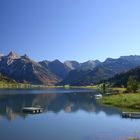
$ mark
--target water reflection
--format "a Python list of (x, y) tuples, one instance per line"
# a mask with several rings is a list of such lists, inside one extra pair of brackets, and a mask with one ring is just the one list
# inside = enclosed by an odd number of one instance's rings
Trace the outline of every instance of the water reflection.
[(98, 104), (94, 98), (95, 93), (88, 92), (84, 93), (79, 93), (73, 92), (75, 93), (59, 94), (35, 94), (1, 94), (0, 97), (0, 118), (4, 119), (5, 118), (10, 121), (15, 119), (18, 117), (26, 118), (28, 116), (27, 114), (23, 114), (21, 110), (22, 110), (23, 107), (35, 107), (37, 106), (45, 108), (43, 113), (46, 113), (50, 111), (56, 113), (58, 113), (63, 110), (64, 111), (68, 113), (75, 112), (79, 111), (77, 110), (82, 110), (87, 112), (88, 113), (94, 113), (96, 114), (102, 111), (106, 113), (105, 114), (109, 116), (112, 115), (120, 115), (120, 112), (114, 108), (108, 107)]

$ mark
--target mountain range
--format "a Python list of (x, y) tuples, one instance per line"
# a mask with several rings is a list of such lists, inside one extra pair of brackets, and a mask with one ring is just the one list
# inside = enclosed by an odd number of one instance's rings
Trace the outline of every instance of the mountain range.
[(114, 76), (117, 74), (124, 72), (124, 73), (138, 66), (140, 66), (140, 56), (135, 55), (131, 56), (133, 55), (129, 56), (123, 56), (117, 59), (108, 58), (103, 62), (98, 63), (98, 64), (95, 68), (91, 69), (78, 69), (71, 71), (68, 75), (60, 84), (63, 85), (67, 84), (75, 86), (78, 85), (93, 85), (100, 82), (101, 81), (105, 80)]
[(122, 56), (118, 59), (108, 58), (103, 62), (101, 62), (98, 60), (90, 60), (83, 63), (80, 63), (76, 61), (66, 61), (63, 63), (57, 59), (53, 61), (44, 60), (39, 62), (37, 62), (33, 60), (26, 55), (21, 56), (15, 53), (15, 52), (11, 52), (7, 55), (0, 55), (0, 73), (5, 76), (9, 77), (9, 78), (21, 83), (39, 84), (52, 85), (57, 85), (55, 84), (64, 85), (68, 84), (71, 85), (90, 85), (95, 84), (101, 81), (106, 79), (111, 78), (117, 74), (126, 72), (138, 66), (140, 66), (140, 56), (136, 55), (126, 56)]

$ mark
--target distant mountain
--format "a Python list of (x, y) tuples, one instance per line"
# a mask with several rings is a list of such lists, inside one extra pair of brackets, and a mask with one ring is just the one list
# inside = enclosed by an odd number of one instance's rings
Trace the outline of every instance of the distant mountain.
[(112, 70), (113, 71), (115, 72), (113, 73), (119, 73), (125, 71), (127, 71), (133, 68), (135, 68), (135, 67), (140, 65), (140, 56), (135, 56), (136, 55), (132, 56), (121, 56), (120, 58), (116, 59), (109, 58), (105, 60), (102, 64), (103, 66), (108, 68)]
[(128, 61), (132, 64), (136, 64), (134, 65), (139, 64), (140, 60), (140, 56), (138, 55), (132, 55), (128, 56), (121, 56), (120, 58)]
[(72, 70), (78, 69), (81, 70), (91, 70), (95, 68), (96, 67), (102, 63), (98, 60), (93, 61), (95, 60), (88, 60), (90, 61), (85, 61), (87, 62), (80, 63), (76, 61), (65, 61), (64, 64)]
[(106, 81), (110, 82), (113, 86), (121, 87), (122, 86), (126, 86), (129, 78), (131, 76), (135, 77), (137, 80), (138, 81), (140, 82), (140, 66), (137, 67), (126, 72), (121, 73), (116, 75), (112, 78)]
[(96, 68), (90, 69), (82, 69), (71, 71), (67, 77), (59, 84), (61, 84), (66, 85), (64, 84), (77, 85), (82, 85), (95, 84), (103, 80), (105, 80), (114, 76), (119, 73), (123, 72), (127, 72), (127, 71), (140, 65), (140, 56), (123, 56), (117, 59), (114, 59), (110, 58), (106, 59), (103, 63), (97, 63), (98, 65), (94, 67)]
[(81, 65), (79, 69), (82, 70), (92, 70), (96, 67), (100, 65), (102, 63), (98, 60), (93, 61), (95, 60), (90, 60), (88, 61), (87, 61), (83, 63), (81, 63)]
[(97, 60), (94, 61), (92, 60), (82, 63), (80, 63), (76, 61), (66, 61), (63, 63), (58, 60), (50, 61), (45, 60), (38, 63), (43, 66), (46, 70), (47, 69), (53, 73), (58, 76), (62, 79), (63, 79), (68, 75), (70, 71), (75, 70), (91, 70), (93, 69), (100, 64), (101, 64), (101, 62)]
[(64, 63), (69, 69), (74, 70), (80, 68), (81, 64), (79, 62), (75, 61), (65, 61)]
[(114, 75), (114, 71), (113, 73), (110, 69), (108, 69), (102, 66), (98, 67), (97, 67), (92, 70), (75, 70), (71, 71), (67, 77), (61, 82), (60, 81), (60, 85), (64, 85), (68, 84), (74, 86), (90, 85), (93, 85), (101, 81), (113, 76)]
[(60, 77), (60, 79), (64, 79), (71, 70), (71, 68), (66, 65), (58, 60), (55, 60), (51, 62), (44, 60), (46, 61), (42, 61), (38, 63), (41, 65), (46, 69), (47, 69), (56, 75)]
[(27, 55), (21, 56), (20, 56), (13, 52), (11, 52), (6, 56), (2, 56), (0, 60), (0, 72), (5, 75), (17, 81), (18, 82), (27, 82), (33, 84), (45, 84), (49, 85), (57, 83), (59, 80), (59, 78), (55, 75), (51, 73), (51, 72), (47, 70), (38, 63), (30, 59)]

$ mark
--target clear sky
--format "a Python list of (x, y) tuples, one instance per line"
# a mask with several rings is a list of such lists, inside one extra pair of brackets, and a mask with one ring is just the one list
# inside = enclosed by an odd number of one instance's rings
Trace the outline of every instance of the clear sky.
[(37, 61), (47, 59), (47, 60), (60, 59), (61, 61), (68, 60), (76, 60), (82, 62), (91, 59), (98, 59), (102, 61), (108, 57), (116, 58), (122, 55), (131, 55), (140, 54), (140, 0), (0, 0), (0, 52), (6, 54), (10, 51), (14, 51), (20, 54), (26, 54)]

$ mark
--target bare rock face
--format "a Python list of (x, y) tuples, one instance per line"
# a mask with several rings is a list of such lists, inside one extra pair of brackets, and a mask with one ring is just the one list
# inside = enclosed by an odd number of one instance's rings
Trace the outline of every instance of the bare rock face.
[(20, 58), (21, 57), (14, 52), (10, 52), (7, 56), (8, 57), (5, 57), (6, 62), (7, 60), (7, 65), (9, 65), (15, 60)]
[(32, 60), (27, 56), (26, 55), (22, 56), (20, 56), (13, 52), (10, 52), (7, 56), (3, 56), (0, 61), (0, 72), (5, 75), (17, 81), (18, 82), (25, 82), (33, 84), (41, 84), (52, 85), (56, 83), (60, 80), (56, 75), (52, 73), (48, 70), (43, 67), (38, 63)]
[(14, 52), (11, 51), (7, 56), (8, 59), (14, 59), (12, 60), (20, 58), (20, 56)]
[(87, 61), (83, 63), (81, 63), (81, 65), (80, 69), (85, 70), (93, 70), (93, 69), (101, 64), (101, 62), (97, 60), (91, 60)]
[(51, 61), (44, 60), (46, 61), (42, 61), (38, 63), (44, 67), (44, 68), (49, 70), (53, 73), (58, 76), (62, 79), (64, 79), (72, 69), (70, 68), (66, 65), (64, 65), (66, 64), (59, 61), (60, 60), (56, 60), (49, 62)]
[(81, 65), (79, 62), (75, 61), (65, 61), (64, 64), (69, 68), (72, 70), (74, 70), (80, 68), (80, 64)]

